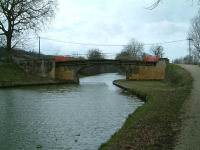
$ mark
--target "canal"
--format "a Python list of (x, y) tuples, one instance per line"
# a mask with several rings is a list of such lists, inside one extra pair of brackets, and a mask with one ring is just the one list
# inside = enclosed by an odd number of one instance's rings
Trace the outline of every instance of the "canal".
[(125, 77), (114, 73), (110, 73), (108, 74), (103, 74), (89, 77), (85, 77), (80, 80), (80, 85), (60, 85), (25, 87), (21, 88), (1, 89), (0, 92), (0, 150), (35, 150), (39, 149), (44, 150), (97, 150), (100, 145), (108, 140), (117, 130), (121, 128), (129, 114), (133, 112), (138, 107), (144, 103), (136, 97), (129, 95), (113, 85), (111, 81)]

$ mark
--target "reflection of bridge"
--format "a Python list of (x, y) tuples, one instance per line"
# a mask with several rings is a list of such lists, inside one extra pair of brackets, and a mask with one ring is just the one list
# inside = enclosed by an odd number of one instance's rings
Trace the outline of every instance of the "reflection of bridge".
[(166, 59), (161, 59), (157, 62), (149, 62), (134, 60), (112, 60), (105, 59), (101, 60), (71, 60), (60, 62), (56, 62), (55, 67), (55, 77), (56, 79), (65, 80), (72, 82), (78, 83), (79, 81), (78, 74), (79, 70), (85, 67), (93, 65), (117, 65), (117, 66), (125, 68), (126, 72), (126, 79), (131, 80), (137, 80), (144, 79), (148, 80), (157, 79), (164, 79), (165, 75), (166, 63), (167, 65), (168, 60)]

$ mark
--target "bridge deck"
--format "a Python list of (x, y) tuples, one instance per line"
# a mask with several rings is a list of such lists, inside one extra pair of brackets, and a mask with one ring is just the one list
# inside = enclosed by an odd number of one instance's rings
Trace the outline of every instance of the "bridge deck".
[(94, 59), (92, 60), (72, 60), (60, 62), (56, 62), (56, 64), (63, 65), (99, 65), (103, 64), (118, 65), (137, 65), (152, 66), (156, 65), (157, 62), (149, 62), (138, 60), (118, 60), (102, 59)]

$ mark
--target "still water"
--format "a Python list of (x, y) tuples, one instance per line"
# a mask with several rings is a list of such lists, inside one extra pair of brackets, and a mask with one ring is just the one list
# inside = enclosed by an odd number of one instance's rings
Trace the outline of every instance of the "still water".
[(122, 126), (128, 115), (134, 111), (135, 109), (143, 104), (139, 99), (124, 92), (120, 89), (111, 84), (113, 80), (124, 78), (123, 76), (113, 73), (112, 73), (82, 78), (80, 81), (80, 85), (69, 85), (41, 86), (18, 88), (0, 90), (0, 150), (35, 150), (39, 149), (44, 150), (97, 150), (100, 145), (105, 142)]

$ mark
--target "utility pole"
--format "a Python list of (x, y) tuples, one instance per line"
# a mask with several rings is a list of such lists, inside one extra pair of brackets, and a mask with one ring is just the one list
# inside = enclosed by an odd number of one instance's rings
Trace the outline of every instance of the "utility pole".
[(39, 59), (40, 57), (40, 35), (39, 37)]
[(186, 39), (189, 41), (189, 64), (191, 64), (191, 41), (194, 39), (191, 38)]

